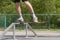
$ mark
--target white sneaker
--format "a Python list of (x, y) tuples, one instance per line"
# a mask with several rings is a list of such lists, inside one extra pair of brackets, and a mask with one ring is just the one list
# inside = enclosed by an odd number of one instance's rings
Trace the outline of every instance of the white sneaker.
[(35, 18), (34, 16), (33, 21), (37, 23), (38, 22), (38, 18), (36, 16)]
[(22, 18), (16, 19), (20, 22), (24, 22), (24, 19)]

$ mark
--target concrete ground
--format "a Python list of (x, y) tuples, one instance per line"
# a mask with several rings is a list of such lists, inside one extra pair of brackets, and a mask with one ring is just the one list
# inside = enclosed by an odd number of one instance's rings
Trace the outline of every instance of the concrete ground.
[[(37, 31), (33, 31), (39, 36), (39, 35), (42, 36), (60, 36), (60, 31), (51, 31), (49, 30), (45, 31), (41, 31), (35, 30)], [(19, 30), (21, 31), (17, 30), (15, 32), (16, 35), (25, 35), (26, 34), (25, 30)], [(9, 31), (4, 35), (13, 35), (13, 31)], [(29, 31), (28, 30), (28, 35), (34, 35), (33, 32)], [(3, 31), (0, 31), (0, 35), (2, 35)]]
[[(16, 39), (21, 40), (60, 40), (60, 31), (49, 31), (51, 30), (45, 31), (35, 31), (37, 35), (37, 37), (35, 37), (33, 33), (30, 31), (28, 31), (29, 38), (24, 37), (26, 36), (26, 34), (25, 36), (26, 32), (22, 30), (20, 31), (16, 30), (16, 34), (15, 32), (16, 36)], [(2, 40), (13, 40), (13, 33), (14, 32), (10, 31), (6, 33), (4, 39)], [(2, 35), (3, 31), (0, 31), (0, 37)]]
[[(19, 37), (16, 39), (14, 40), (60, 40), (60, 37), (40, 37), (28, 38)], [(13, 38), (4, 38), (6, 39), (2, 39), (5, 40), (13, 40)]]

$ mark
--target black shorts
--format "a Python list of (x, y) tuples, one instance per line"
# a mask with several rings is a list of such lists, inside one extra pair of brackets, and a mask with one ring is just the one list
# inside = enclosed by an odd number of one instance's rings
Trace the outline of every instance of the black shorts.
[[(15, 4), (17, 2), (20, 2), (20, 0), (14, 0)], [(28, 0), (22, 0), (22, 2), (26, 1)]]

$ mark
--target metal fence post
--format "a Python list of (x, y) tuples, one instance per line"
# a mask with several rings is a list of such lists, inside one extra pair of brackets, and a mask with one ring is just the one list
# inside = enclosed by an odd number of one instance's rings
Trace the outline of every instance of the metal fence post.
[(50, 15), (48, 15), (48, 30), (50, 30)]
[(6, 28), (6, 15), (4, 15), (4, 19), (5, 25), (4, 23), (4, 28)]

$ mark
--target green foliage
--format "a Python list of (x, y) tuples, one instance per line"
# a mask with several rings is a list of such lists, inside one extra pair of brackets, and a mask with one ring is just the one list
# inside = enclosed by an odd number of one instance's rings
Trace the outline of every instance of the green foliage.
[(15, 7), (16, 6), (12, 6), (15, 4), (11, 2), (13, 1), (9, 0), (0, 0), (0, 13), (4, 13), (2, 14), (7, 13), (14, 13)]
[(55, 4), (57, 13), (60, 13), (60, 0), (56, 0), (56, 3)]
[[(35, 12), (35, 13), (40, 14), (49, 14), (47, 13), (52, 14), (54, 13), (55, 15), (55, 13), (59, 14), (60, 12), (60, 0), (29, 0), (32, 5)], [(15, 4), (16, 3), (12, 2), (14, 0), (0, 0), (0, 14), (15, 14), (16, 13)], [(51, 16), (50, 21), (51, 19), (50, 23), (55, 25), (56, 22), (58, 27), (60, 22), (58, 19), (60, 19), (59, 15), (58, 17), (54, 16)], [(25, 13), (29, 13), (28, 9), (27, 8), (24, 4), (23, 2), (20, 2), (21, 7), (22, 11), (22, 13), (27, 14)], [(17, 16), (13, 16), (15, 17), (6, 17), (8, 18), (6, 19), (10, 21), (8, 21), (7, 22), (8, 26), (12, 21), (11, 20), (13, 20), (14, 22), (15, 18), (19, 17)], [(39, 20), (40, 22), (40, 20), (45, 21), (48, 19), (46, 18), (46, 19), (41, 16), (38, 16)], [(26, 17), (28, 16), (24, 16), (27, 18), (26, 21), (32, 20), (31, 19), (30, 16)], [(29, 17), (30, 19), (28, 20)], [(45, 17), (47, 16), (43, 16)], [(1, 17), (1, 16), (0, 15), (0, 17)]]
[[(29, 0), (32, 5), (34, 9), (35, 13), (60, 13), (60, 0)], [(14, 0), (0, 0), (0, 13), (16, 13), (15, 4), (16, 3), (11, 2)], [(29, 13), (29, 12), (26, 8), (26, 6), (21, 2), (20, 1), (22, 12), (25, 13)], [(26, 10), (24, 10), (25, 8)]]

